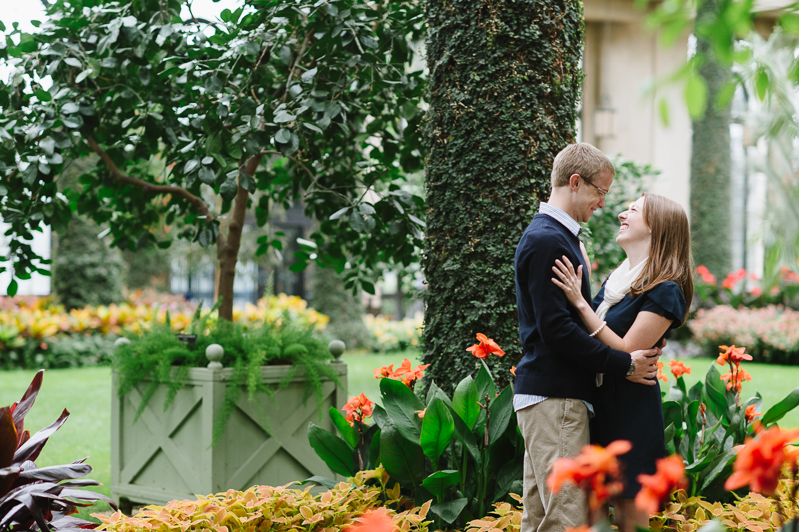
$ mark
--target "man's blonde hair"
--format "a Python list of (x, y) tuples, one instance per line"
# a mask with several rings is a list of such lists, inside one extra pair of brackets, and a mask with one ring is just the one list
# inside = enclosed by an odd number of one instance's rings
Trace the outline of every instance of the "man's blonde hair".
[(605, 154), (595, 147), (587, 143), (575, 143), (569, 145), (557, 154), (554, 160), (551, 176), (552, 187), (568, 186), (570, 175), (577, 174), (585, 179), (592, 182), (604, 172), (608, 172), (615, 177), (615, 170), (612, 163)]

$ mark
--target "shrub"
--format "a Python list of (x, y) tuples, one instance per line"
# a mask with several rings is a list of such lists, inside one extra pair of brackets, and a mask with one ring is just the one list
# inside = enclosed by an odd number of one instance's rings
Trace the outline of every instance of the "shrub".
[(705, 266), (701, 265), (696, 268), (695, 283), (695, 293), (694, 308), (712, 308), (718, 305), (727, 305), (737, 308), (743, 305), (752, 308), (761, 308), (771, 305), (780, 305), (799, 311), (799, 274), (792, 272), (788, 267), (783, 267), (774, 281), (770, 283), (743, 269), (729, 273), (722, 282), (718, 283), (717, 279)]
[(720, 344), (748, 345), (755, 361), (766, 363), (791, 364), (799, 364), (799, 330), (796, 326), (799, 321), (799, 311), (772, 305), (761, 308), (736, 308), (726, 305), (719, 305), (709, 309), (700, 309), (688, 325), (696, 341), (712, 356), (716, 346)]
[(102, 229), (93, 223), (73, 217), (65, 234), (57, 239), (57, 246), (53, 263), (53, 288), (60, 301), (68, 309), (79, 308), (90, 305), (107, 305), (121, 299), (122, 286), (121, 281), (123, 267), (119, 251), (108, 247), (104, 240), (97, 237)]
[(286, 532), (296, 530), (307, 532), (324, 532), (343, 530), (369, 511), (381, 507), (386, 508), (396, 530), (407, 532), (427, 532), (429, 521), (425, 520), (430, 503), (414, 508), (408, 499), (401, 496), (398, 483), (391, 490), (386, 487), (389, 477), (381, 467), (373, 471), (360, 472), (347, 482), (341, 482), (331, 486), (327, 492), (314, 496), (309, 492), (310, 488), (304, 490), (290, 489), (286, 486), (279, 487), (255, 486), (243, 492), (233, 490), (193, 500), (173, 501), (164, 506), (148, 506), (135, 516), (127, 517), (118, 512), (111, 516), (92, 514), (103, 522), (97, 528), (111, 532), (140, 532), (144, 530), (157, 530), (161, 532), (184, 532), (188, 529), (247, 532)]

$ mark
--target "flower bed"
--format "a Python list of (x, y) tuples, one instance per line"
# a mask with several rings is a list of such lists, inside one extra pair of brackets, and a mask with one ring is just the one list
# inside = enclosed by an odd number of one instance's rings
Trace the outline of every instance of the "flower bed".
[[(178, 296), (137, 291), (129, 295), (126, 301), (118, 305), (87, 307), (68, 311), (49, 297), (41, 298), (22, 297), (18, 298), (0, 298), (0, 363), (0, 367), (54, 367), (77, 366), (108, 362), (114, 339), (118, 336), (127, 333), (137, 334), (157, 324), (165, 324), (168, 319), (173, 332), (183, 331), (191, 322), (197, 307)], [(286, 318), (319, 331), (323, 331), (330, 318), (306, 306), (307, 302), (297, 296), (280, 295), (263, 297), (257, 305), (247, 304), (244, 309), (234, 309), (234, 322), (247, 327), (258, 327), (264, 324), (279, 324)], [(210, 327), (216, 323), (217, 313), (207, 309), (201, 312)], [(81, 348), (87, 336), (95, 337), (93, 347)], [(76, 342), (75, 338), (84, 339)]]
[(747, 345), (755, 361), (768, 363), (799, 364), (799, 311), (779, 306), (770, 305), (763, 308), (736, 308), (726, 305), (720, 305), (710, 309), (700, 309), (688, 325), (695, 339), (707, 352), (711, 357), (719, 344)]
[(372, 342), (372, 350), (379, 352), (401, 351), (409, 348), (418, 346), (423, 324), (423, 315), (419, 313), (414, 317), (401, 320), (390, 320), (382, 316), (365, 315), (364, 320)]

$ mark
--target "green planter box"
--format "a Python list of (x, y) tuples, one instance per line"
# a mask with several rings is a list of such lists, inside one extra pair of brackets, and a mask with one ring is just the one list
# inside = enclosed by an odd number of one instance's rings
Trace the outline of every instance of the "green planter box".
[[(115, 374), (112, 404), (112, 495), (128, 513), (132, 503), (163, 504), (174, 499), (183, 499), (235, 489), (242, 490), (254, 485), (279, 486), (316, 475), (337, 478), (308, 444), (307, 427), (310, 420), (332, 431), (333, 426), (326, 412), (330, 406), (339, 408), (347, 402), (347, 366), (342, 362), (333, 362), (344, 386), (339, 387), (332, 381), (325, 382), (323, 388), (324, 403), (322, 418), (318, 419), (316, 401), (311, 397), (303, 404), (305, 389), (304, 368), (299, 369), (288, 387), (275, 392), (274, 402), (265, 395), (250, 403), (245, 390), (241, 395), (220, 442), (211, 447), (215, 415), (223, 405), (227, 383), (232, 374), (232, 369), (191, 368), (183, 387), (167, 411), (162, 411), (167, 388), (161, 387), (151, 399), (139, 419), (133, 423), (146, 383), (121, 398), (116, 394), (117, 384)], [(291, 366), (266, 366), (261, 368), (263, 382), (276, 388)], [(265, 417), (271, 435), (260, 426)]]

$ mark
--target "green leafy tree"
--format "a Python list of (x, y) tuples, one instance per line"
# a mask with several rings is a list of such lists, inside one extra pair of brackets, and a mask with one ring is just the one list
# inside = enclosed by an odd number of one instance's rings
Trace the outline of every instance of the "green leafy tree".
[(461, 355), (479, 331), (496, 340), (508, 354), (497, 363), (505, 370), (494, 372), (503, 384), (511, 378), (508, 370), (523, 354), (519, 343), (513, 262), (515, 247), (541, 201), (549, 197), (551, 165), (556, 154), (573, 141), (582, 76), (579, 66), (583, 47), (582, 3), (575, 0), (505, 0), (489, 3), (431, 0), (427, 2), (428, 115), (425, 124), (425, 141), (429, 154), (426, 166), (427, 226), (423, 261), (427, 283), (423, 362), (432, 364), (426, 376), (450, 393), (461, 378), (474, 370), (475, 360)]
[[(9, 82), (0, 82), (0, 216), (9, 224), (12, 243), (4, 265), (18, 278), (46, 270), (46, 262), (35, 255), (28, 241), (46, 223), (63, 232), (74, 211), (108, 227), (115, 246), (130, 250), (153, 244), (168, 248), (171, 240), (153, 229), (159, 224), (176, 225), (180, 236), (216, 248), (219, 265), (218, 293), (223, 299), (220, 316), (231, 319), (235, 270), (246, 213), (252, 211), (259, 226), (266, 223), (272, 206), (304, 198), (307, 213), (322, 221), (309, 246), (296, 253), (298, 270), (312, 261), (341, 272), (350, 261), (345, 284), (370, 290), (377, 263), (410, 263), (421, 242), (421, 199), (400, 190), (405, 172), (419, 169), (422, 160), (415, 134), (420, 119), (421, 71), (410, 72), (411, 44), (421, 33), (420, 7), (415, 0), (362, 3), (352, 0), (306, 4), (293, 0), (250, 0), (236, 11), (224, 10), (218, 22), (199, 19), (191, 15), (191, 3), (183, 0), (58, 0), (47, 7), (48, 18), (33, 35), (12, 28), (0, 46), (0, 63), (13, 69)], [(98, 166), (80, 177), (80, 186), (58, 194), (56, 183), (65, 161), (92, 153), (99, 157)], [(261, 254), (280, 243), (265, 235), (259, 243)], [(185, 6), (190, 17), (180, 18)], [(164, 169), (155, 175), (153, 165)]]

